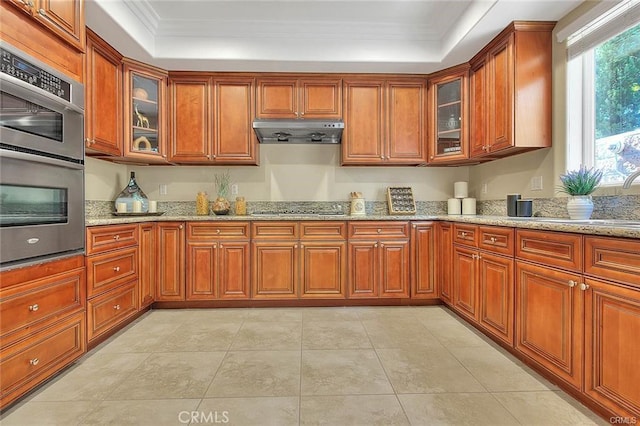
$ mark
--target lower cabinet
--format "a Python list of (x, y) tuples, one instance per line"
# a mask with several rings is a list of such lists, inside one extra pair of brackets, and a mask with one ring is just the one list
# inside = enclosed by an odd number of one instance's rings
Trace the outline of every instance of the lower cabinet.
[(346, 241), (315, 241), (307, 242), (303, 240), (300, 247), (300, 273), (301, 279), (300, 292), (300, 298), (341, 299), (345, 298), (346, 269)]
[(252, 298), (257, 299), (298, 299), (299, 265), (299, 243), (295, 241), (253, 241), (252, 246), (253, 267), (252, 282)]
[(155, 223), (140, 223), (139, 242), (139, 299), (138, 309), (142, 309), (148, 307), (155, 300), (156, 274), (157, 261), (156, 252), (156, 227)]
[(436, 225), (432, 222), (413, 222), (411, 228), (410, 260), (411, 270), (410, 282), (412, 299), (435, 299), (439, 296), (436, 290), (436, 283), (434, 265), (434, 245), (436, 230)]
[(161, 301), (181, 301), (185, 300), (185, 226), (184, 222), (158, 222), (157, 225), (157, 259), (161, 259), (158, 264), (156, 270), (157, 274), (156, 279), (156, 300)]
[(88, 325), (87, 336), (88, 341), (90, 341), (114, 328), (136, 314), (138, 312), (137, 279), (131, 282), (88, 300), (87, 305), (87, 321)]
[(452, 276), (453, 268), (452, 263), (453, 259), (452, 248), (453, 250), (452, 233), (452, 224), (448, 222), (438, 222), (436, 229), (436, 248), (434, 254), (438, 260), (435, 265), (436, 269), (436, 281), (438, 294), (444, 303), (448, 305), (452, 305), (452, 295), (453, 291), (452, 284)]

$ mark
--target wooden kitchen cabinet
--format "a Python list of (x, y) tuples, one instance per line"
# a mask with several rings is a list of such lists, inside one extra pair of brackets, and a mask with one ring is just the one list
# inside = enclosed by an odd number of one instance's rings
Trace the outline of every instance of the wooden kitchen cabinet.
[(436, 243), (437, 247), (435, 253), (438, 259), (436, 266), (437, 288), (439, 296), (445, 304), (450, 305), (452, 304), (453, 289), (452, 286), (453, 262), (453, 227), (451, 223), (447, 222), (438, 222), (436, 229)]
[(508, 155), (551, 146), (551, 136), (552, 32), (555, 22), (513, 22), (470, 61), (471, 69), (470, 85), (471, 101), (471, 128), (470, 159), (499, 158)]
[(252, 128), (254, 113), (254, 77), (214, 77), (208, 74), (198, 73), (171, 73), (169, 80), (170, 128), (171, 141), (168, 161), (177, 163), (220, 164), (242, 164), (255, 165), (259, 162), (257, 141)]
[(90, 342), (114, 329), (125, 322), (136, 314), (138, 310), (137, 279), (97, 296), (87, 301), (87, 339)]
[(249, 237), (249, 222), (238, 222), (219, 224), (206, 222), (187, 223), (186, 284), (186, 300), (240, 299), (249, 299), (250, 248)]
[(167, 71), (125, 58), (123, 62), (124, 66), (124, 154), (128, 160), (150, 163), (167, 163), (166, 136), (166, 99)]
[(469, 68), (468, 63), (442, 71), (430, 76), (428, 85), (429, 101), (429, 163), (434, 164), (463, 162), (469, 157), (468, 144), (469, 128), (467, 119), (469, 106), (468, 91), (468, 78)]
[(251, 244), (252, 256), (252, 299), (297, 299), (299, 294), (299, 223), (295, 222), (252, 222), (252, 240)]
[(157, 259), (159, 259), (157, 266), (156, 287), (156, 301), (181, 301), (185, 300), (185, 244), (186, 240), (185, 226), (184, 222), (157, 222)]
[(454, 245), (453, 252), (453, 295), (452, 304), (454, 309), (461, 315), (474, 322), (476, 322), (478, 299), (478, 265), (476, 261), (477, 254), (477, 250), (458, 245)]
[[(436, 283), (434, 265), (434, 256), (436, 233), (436, 226), (434, 222), (413, 222), (411, 225), (411, 251), (410, 255), (411, 271), (411, 299), (433, 299), (438, 297), (438, 293), (436, 290)], [(439, 256), (438, 260), (442, 259)]]
[(346, 297), (347, 266), (346, 222), (300, 222), (300, 275), (301, 279), (300, 288), (300, 298), (342, 299)]
[(139, 226), (139, 290), (138, 295), (139, 297), (138, 310), (144, 309), (153, 303), (155, 299), (156, 275), (157, 260), (156, 253), (156, 224), (152, 222), (150, 223), (141, 223)]
[(342, 141), (342, 165), (413, 165), (426, 164), (427, 156), (426, 105), (426, 80), (419, 78), (398, 77), (390, 80), (359, 79), (345, 80), (343, 86), (344, 117), (345, 125)]
[(87, 155), (103, 155), (119, 157), (123, 156), (123, 110), (122, 55), (92, 31), (88, 29), (85, 65), (85, 147)]
[(316, 78), (291, 76), (289, 77), (281, 77), (259, 78), (256, 83), (257, 90), (256, 101), (257, 105), (256, 118), (298, 118), (337, 119), (342, 118), (342, 80), (338, 78)]
[(390, 223), (370, 221), (350, 222), (348, 226), (348, 246), (349, 290), (348, 297), (353, 298), (382, 298), (386, 297), (401, 298), (409, 297), (410, 293), (409, 276), (410, 278), (409, 257), (410, 252), (409, 243), (409, 222), (396, 222)]

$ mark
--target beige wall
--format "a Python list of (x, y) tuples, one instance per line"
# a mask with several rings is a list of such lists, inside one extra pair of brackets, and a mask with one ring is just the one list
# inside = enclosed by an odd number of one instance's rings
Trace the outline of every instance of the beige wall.
[[(138, 183), (149, 198), (161, 201), (194, 201), (197, 192), (206, 190), (212, 197), (215, 193), (214, 174), (229, 170), (233, 181), (238, 185), (239, 193), (250, 201), (348, 201), (350, 191), (361, 191), (367, 200), (385, 201), (387, 186), (412, 186), (416, 201), (445, 200), (453, 195), (453, 181), (468, 180), (469, 167), (434, 168), (418, 167), (340, 167), (340, 145), (261, 145), (261, 159), (259, 167), (251, 166), (126, 166), (88, 158), (86, 165), (86, 200), (113, 200), (126, 184), (129, 171), (135, 171)], [(159, 184), (167, 184), (167, 196), (159, 194)]]

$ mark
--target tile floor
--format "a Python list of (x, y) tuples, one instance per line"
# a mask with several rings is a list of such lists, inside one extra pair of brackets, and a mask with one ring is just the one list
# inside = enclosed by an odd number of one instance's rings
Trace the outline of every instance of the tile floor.
[(2, 415), (1, 425), (183, 425), (187, 424), (286, 425), (574, 425), (608, 424), (442, 307), (351, 307), (331, 308), (179, 310), (156, 310), (148, 313), (86, 355), (81, 360)]

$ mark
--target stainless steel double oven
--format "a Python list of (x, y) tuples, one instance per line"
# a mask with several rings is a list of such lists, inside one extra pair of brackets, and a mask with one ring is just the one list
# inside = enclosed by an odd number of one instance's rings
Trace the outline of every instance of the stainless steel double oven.
[(34, 58), (31, 57), (0, 40), (0, 269), (84, 251), (84, 91), (82, 85)]

